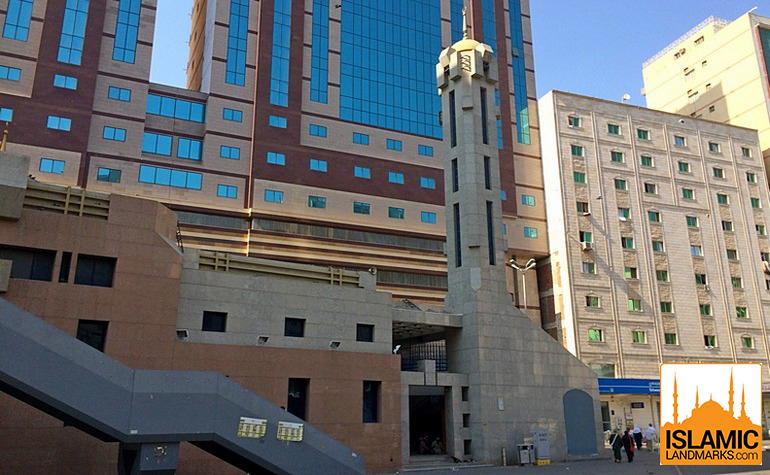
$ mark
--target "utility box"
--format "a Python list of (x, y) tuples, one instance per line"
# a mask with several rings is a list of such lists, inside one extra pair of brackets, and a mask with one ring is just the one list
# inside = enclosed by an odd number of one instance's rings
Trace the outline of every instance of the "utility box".
[(534, 445), (530, 444), (517, 444), (517, 451), (519, 463), (520, 465), (531, 464), (535, 464), (535, 454)]
[(536, 463), (538, 465), (546, 465), (550, 464), (550, 448), (548, 434), (548, 430), (544, 428), (538, 428), (533, 431), (534, 441), (534, 447)]

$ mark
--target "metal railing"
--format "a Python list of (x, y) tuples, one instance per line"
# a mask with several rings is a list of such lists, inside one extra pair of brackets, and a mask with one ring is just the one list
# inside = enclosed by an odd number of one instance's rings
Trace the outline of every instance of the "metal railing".
[(434, 360), (436, 363), (436, 372), (444, 372), (448, 371), (446, 344), (445, 340), (412, 344), (403, 346), (400, 351), (401, 357), (401, 371), (419, 371), (419, 361), (426, 360)]
[(108, 220), (110, 204), (110, 195), (92, 192), (84, 189), (67, 186), (48, 185), (36, 182), (30, 181), (27, 186), (23, 207), (29, 209), (54, 212), (62, 214), (103, 219)]
[(643, 63), (643, 68), (647, 66), (667, 53), (683, 42), (685, 40), (699, 30), (714, 22), (721, 27), (728, 25), (730, 22), (727, 20), (713, 16), (710, 16), (663, 49)]

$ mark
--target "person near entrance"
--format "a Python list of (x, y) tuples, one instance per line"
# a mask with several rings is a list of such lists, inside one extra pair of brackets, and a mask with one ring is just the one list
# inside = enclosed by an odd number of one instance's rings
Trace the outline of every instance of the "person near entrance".
[(432, 450), (433, 454), (440, 454), (444, 453), (443, 446), (441, 442), (440, 438), (437, 437), (433, 442), (432, 445)]
[(626, 430), (623, 436), (622, 441), (623, 446), (627, 456), (628, 462), (631, 463), (633, 462), (635, 446), (634, 439), (630, 430)]
[(640, 450), (641, 450), (642, 446), (643, 437), (641, 429), (635, 424), (634, 423), (633, 430), (633, 437), (636, 444), (636, 448)]
[(615, 463), (621, 463), (622, 460), (621, 449), (623, 447), (623, 443), (621, 435), (619, 429), (615, 429), (610, 436), (609, 442), (613, 451)]
[(645, 433), (645, 440), (647, 447), (648, 451), (652, 452), (655, 446), (655, 442), (657, 442), (657, 432), (650, 422), (647, 429)]

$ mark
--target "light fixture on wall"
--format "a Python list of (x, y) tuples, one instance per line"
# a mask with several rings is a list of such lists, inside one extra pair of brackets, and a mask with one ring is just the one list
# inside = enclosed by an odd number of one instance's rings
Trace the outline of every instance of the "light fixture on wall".
[(331, 349), (338, 349), (342, 342), (334, 340), (336, 341), (331, 341), (329, 347)]
[(259, 335), (257, 339), (257, 344), (259, 345), (263, 345), (267, 343), (269, 339), (269, 336), (261, 335)]
[(399, 351), (402, 345), (398, 344), (400, 345), (396, 345), (393, 349), (393, 354), (397, 354)]
[(178, 341), (188, 341), (189, 339), (189, 331), (186, 329), (177, 329), (176, 332), (176, 337)]

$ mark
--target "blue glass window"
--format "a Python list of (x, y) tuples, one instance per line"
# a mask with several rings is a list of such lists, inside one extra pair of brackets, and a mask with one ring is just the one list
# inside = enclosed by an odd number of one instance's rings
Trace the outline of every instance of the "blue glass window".
[(291, 0), (274, 0), (273, 34), (272, 41), (272, 57), (271, 74), (270, 97), (270, 104), (281, 106), (288, 106), (289, 70), (291, 25)]
[(507, 200), (507, 194), (505, 190), (501, 190), (500, 193), (501, 200), (503, 201)]
[(310, 160), (310, 169), (315, 171), (326, 172), (327, 172), (327, 161), (318, 159), (312, 158)]
[(147, 183), (182, 188), (200, 190), (202, 186), (202, 174), (198, 173), (166, 168), (145, 165), (141, 165), (138, 182)]
[(272, 115), (270, 115), (269, 118), (269, 125), (273, 127), (283, 128), (287, 128), (287, 119), (284, 117)]
[(218, 184), (217, 191), (217, 196), (222, 197), (234, 199), (237, 198), (237, 187), (235, 186), (220, 184)]
[(60, 117), (54, 116), (48, 116), (47, 121), (47, 128), (65, 131), (71, 131), (71, 119), (67, 118)]
[(60, 174), (64, 173), (65, 161), (61, 160), (57, 160), (48, 158), (41, 158), (39, 167), (39, 171), (49, 173)]
[(354, 202), (353, 207), (353, 212), (356, 214), (362, 214), (369, 215), (371, 206), (369, 203), (361, 202)]
[(535, 206), (535, 197), (531, 195), (524, 195), (523, 193), (522, 198), (522, 204), (524, 205), (531, 206)]
[(59, 48), (57, 57), (57, 61), (71, 64), (80, 65), (82, 54), (88, 14), (89, 0), (66, 0), (66, 4), (63, 21)]
[(177, 149), (177, 157), (195, 160), (200, 160), (202, 155), (202, 141), (193, 139), (179, 138)]
[(21, 74), (21, 70), (13, 67), (5, 66), (0, 65), (0, 79), (4, 79), (14, 81), (19, 81)]
[(182, 99), (178, 99), (152, 94), (148, 94), (146, 111), (148, 114), (157, 115), (196, 122), (205, 122), (205, 104), (194, 102)]
[(354, 173), (355, 177), (370, 179), (371, 177), (371, 173), (370, 168), (366, 167), (356, 166), (354, 166)]
[(228, 46), (225, 83), (241, 86), (245, 85), (245, 78), (248, 32), (249, 0), (231, 0), (230, 5), (230, 21), (228, 31)]
[(419, 155), (427, 156), (431, 156), (431, 158), (434, 154), (434, 150), (432, 146), (424, 145), (418, 145), (418, 151)]
[(110, 86), (108, 90), (108, 98), (121, 101), (130, 102), (131, 98), (131, 90), (114, 86)]
[(271, 152), (267, 152), (267, 162), (271, 164), (281, 165), (285, 165), (285, 155), (281, 153)]
[(28, 37), (29, 29), (33, 6), (33, 0), (9, 0), (6, 16), (6, 20), (3, 31), (3, 37), (23, 41), (27, 41)]
[(118, 169), (113, 169), (100, 167), (97, 171), (97, 181), (104, 181), (116, 183), (120, 183), (122, 172)]
[(313, 0), (312, 44), (311, 73), (311, 79), (310, 100), (316, 102), (323, 103), (327, 103), (328, 99), (328, 52), (329, 22), (329, 0)]
[(324, 197), (314, 196), (310, 195), (312, 196), (308, 196), (308, 207), (313, 208), (326, 208), (326, 198)]
[(281, 191), (266, 189), (264, 196), (264, 200), (267, 202), (279, 203), (283, 203), (283, 199), (284, 193)]
[(404, 219), (404, 209), (402, 208), (390, 207), (388, 209), (388, 214), (389, 218), (398, 219)]
[(423, 211), (421, 213), (421, 222), (433, 224), (437, 223), (436, 222), (436, 213)]
[(528, 238), (536, 238), (538, 237), (537, 228), (529, 227), (524, 227), (524, 236)]
[(361, 133), (355, 132), (353, 134), (353, 142), (357, 144), (365, 145), (369, 145), (369, 135)]
[(225, 120), (237, 122), (242, 122), (243, 112), (239, 110), (227, 108), (223, 108), (223, 119)]
[(58, 74), (54, 75), (53, 85), (56, 87), (69, 89), (76, 90), (78, 81), (77, 78)]
[(401, 151), (403, 146), (401, 141), (393, 139), (387, 139), (386, 142), (386, 148), (390, 150)]
[(126, 131), (125, 129), (108, 126), (103, 126), (103, 134), (102, 136), (104, 139), (125, 142), (126, 138)]
[(327, 137), (327, 127), (319, 125), (314, 124), (310, 124), (309, 127), (309, 134), (312, 136), (325, 137), (323, 138)]
[(463, 24), (463, 15), (462, 11), (464, 7), (464, 0), (450, 0), (451, 28), (451, 35), (452, 43), (458, 42), (462, 39), (465, 26)]
[(496, 110), (497, 120), (496, 118), (497, 135), (498, 149), (503, 149), (502, 119), (501, 121), (500, 107), (501, 99), (500, 94), (500, 90), (495, 88), (495, 96)]
[(434, 178), (422, 177), (420, 179), (420, 185), (422, 188), (435, 189), (436, 187), (436, 183)]
[(392, 183), (400, 184), (404, 184), (404, 177), (403, 173), (393, 172), (389, 172), (388, 175), (388, 181)]
[(135, 63), (136, 48), (138, 36), (138, 30), (140, 19), (141, 0), (120, 0), (115, 33), (115, 39), (113, 51), (113, 60), (129, 63)]
[(13, 110), (9, 108), (4, 108), (0, 107), (0, 121), (5, 122), (11, 122), (12, 120), (13, 114)]
[(521, 16), (521, 0), (509, 0), (509, 14), (511, 37), (511, 49), (514, 91), (514, 98), (516, 118), (517, 136), (517, 142), (530, 145), (531, 141), (529, 119), (525, 62), (525, 57), (523, 39), (523, 30)]
[(168, 156), (172, 155), (171, 154), (173, 138), (171, 136), (149, 132), (144, 132), (142, 146), (142, 152), (147, 153)]
[(220, 157), (229, 159), (240, 160), (240, 148), (222, 145), (220, 147)]
[(441, 27), (440, 0), (394, 0), (375, 2), (368, 0), (344, 0), (341, 16), (340, 91), (340, 119), (411, 133), (440, 138), (443, 130), (438, 122), (440, 99), (435, 90), (435, 68), (437, 52), (441, 51)]
[(496, 36), (495, 9), (494, 0), (482, 0), (482, 18), (484, 37), (484, 42), (491, 47), (495, 55), (497, 55)]

